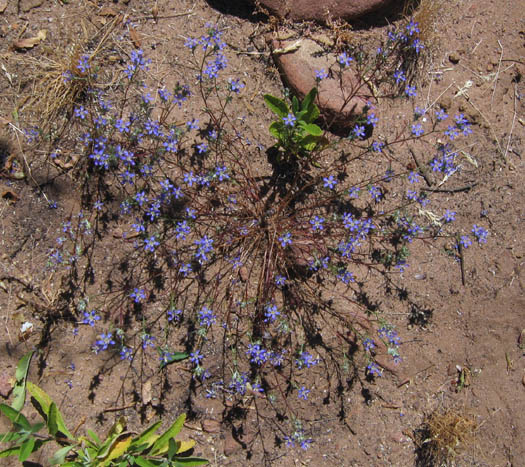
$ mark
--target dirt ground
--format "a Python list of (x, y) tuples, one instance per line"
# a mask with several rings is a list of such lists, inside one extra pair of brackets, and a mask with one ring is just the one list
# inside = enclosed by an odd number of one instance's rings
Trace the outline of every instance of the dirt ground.
[[(398, 294), (384, 295), (382, 288), (368, 293), (402, 337), (402, 363), (398, 376), (387, 373), (371, 382), (363, 378), (344, 389), (343, 398), (330, 398), (330, 387), (315, 379), (309, 382), (317, 394), (306, 402), (312, 446), (306, 451), (288, 448), (271, 432), (248, 431), (232, 439), (238, 423), (224, 418), (227, 409), (222, 401), (189, 394), (183, 377), (175, 372), (189, 373), (187, 367), (172, 367), (167, 383), (145, 363), (137, 377), (141, 385), (125, 386), (127, 369), (108, 356), (94, 354), (90, 348), (100, 330), (83, 325), (74, 337), (71, 323), (58, 321), (52, 325), (40, 366), (32, 365), (29, 377), (49, 392), (73, 427), (85, 417), (85, 426), (104, 432), (116, 417), (126, 414), (132, 424), (153, 420), (158, 411), (169, 422), (187, 408), (187, 399), (192, 397), (193, 418), (188, 421), (182, 435), (196, 440), (196, 454), (209, 458), (211, 466), (294, 466), (298, 465), (377, 466), (441, 465), (429, 461), (424, 423), (432, 413), (456, 411), (476, 423), (472, 442), (458, 445), (454, 456), (449, 456), (448, 465), (525, 466), (525, 351), (518, 340), (525, 329), (525, 167), (523, 139), (525, 135), (525, 5), (523, 1), (453, 0), (442, 4), (432, 36), (432, 54), (421, 74), (417, 105), (428, 106), (437, 102), (451, 115), (462, 111), (473, 123), (473, 134), (461, 141), (465, 167), (457, 187), (470, 189), (436, 193), (432, 207), (453, 207), (457, 212), (457, 233), (467, 234), (475, 223), (489, 229), (488, 243), (464, 250), (464, 282), (460, 266), (433, 243), (417, 244), (409, 260), (410, 266), (395, 279), (409, 299), (399, 299)], [(63, 47), (74, 34), (83, 35), (83, 22), (101, 27), (123, 12), (129, 20), (117, 29), (123, 44), (136, 39), (154, 64), (150, 79), (168, 85), (186, 77), (184, 40), (202, 33), (206, 23), (218, 24), (228, 44), (229, 66), (247, 85), (237, 110), (260, 144), (272, 145), (267, 129), (271, 118), (262, 101), (262, 94), (281, 95), (282, 84), (263, 35), (272, 31), (263, 15), (253, 17), (249, 8), (233, 8), (226, 2), (187, 1), (63, 2), (56, 0), (9, 1), (0, 18), (0, 48), (1, 130), (7, 141), (16, 141), (6, 121), (11, 121), (15, 103), (23, 109), (22, 98), (32, 90), (18, 85), (24, 70), (19, 58), (36, 59), (48, 49)], [(60, 225), (76, 208), (75, 185), (66, 178), (36, 191), (33, 182), (0, 175), (0, 285), (0, 318), (3, 329), (0, 340), (0, 375), (3, 381), (12, 376), (19, 358), (41, 340), (41, 311), (18, 299), (24, 282), (37, 284), (50, 304), (60, 285), (57, 278), (45, 270), (48, 253), (54, 242)], [(413, 112), (412, 102), (380, 98), (376, 111), (382, 122), (375, 132), (384, 134)], [(389, 25), (355, 26), (350, 40), (373, 48)], [(10, 46), (21, 37), (32, 37), (45, 28), (46, 40), (21, 54)], [(286, 25), (292, 36), (334, 33), (319, 26)], [(19, 340), (19, 327), (25, 320), (34, 323), (34, 332), (24, 341)], [(255, 410), (248, 408), (245, 428), (260, 422)], [(10, 146), (1, 146), (0, 157), (6, 159)], [(46, 465), (46, 453), (31, 459)], [(0, 419), (0, 433), (9, 429), (4, 418)], [(57, 201), (57, 209), (48, 208), (48, 200)], [(122, 408), (122, 392), (126, 392), (127, 407)], [(15, 461), (2, 460), (2, 465), (15, 465)], [(106, 252), (112, 250), (109, 237)], [(35, 172), (35, 180), (45, 176)]]

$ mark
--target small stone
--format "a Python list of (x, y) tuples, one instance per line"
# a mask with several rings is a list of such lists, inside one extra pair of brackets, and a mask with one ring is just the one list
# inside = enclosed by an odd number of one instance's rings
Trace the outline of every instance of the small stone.
[(201, 422), (201, 424), (203, 431), (210, 433), (219, 433), (221, 430), (221, 423), (216, 420), (210, 419), (206, 419)]
[(228, 457), (235, 453), (236, 452), (242, 449), (242, 445), (236, 440), (234, 438), (232, 434), (228, 433), (225, 438), (224, 443), (224, 455)]
[(449, 60), (452, 64), (456, 64), (459, 63), (460, 59), (459, 55), (456, 53), (454, 52), (449, 55)]
[(25, 13), (29, 11), (34, 8), (41, 6), (44, 2), (44, 0), (20, 0), (20, 10)]
[[(323, 1), (315, 0), (260, 0), (259, 3), (271, 13), (283, 18), (290, 19), (294, 21), (304, 21), (312, 20), (325, 23), (330, 19), (335, 20), (340, 19), (347, 20), (354, 20), (358, 18), (376, 13), (378, 17), (383, 18), (388, 12), (387, 6), (397, 3), (392, 0), (354, 0), (350, 1), (334, 0), (327, 0)], [(252, 4), (256, 3), (255, 0), (244, 0)]]

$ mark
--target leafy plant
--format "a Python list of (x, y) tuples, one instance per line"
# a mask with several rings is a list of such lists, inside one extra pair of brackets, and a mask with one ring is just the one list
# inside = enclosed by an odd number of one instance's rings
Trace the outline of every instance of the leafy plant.
[[(29, 364), (34, 351), (23, 356), (17, 367), (15, 385), (13, 390), (14, 396), (12, 405), (0, 404), (0, 410), (13, 424), (13, 431), (0, 435), (0, 442), (12, 444), (0, 452), (0, 458), (13, 456), (17, 456), (20, 462), (27, 460), (31, 454), (39, 450), (44, 444), (52, 441), (61, 446), (49, 460), (49, 464), (74, 467), (91, 466), (120, 466), (137, 465), (141, 467), (164, 466), (184, 467), (208, 464), (206, 459), (186, 456), (196, 442), (175, 440), (185, 421), (185, 414), (180, 415), (174, 423), (162, 434), (156, 433), (163, 421), (158, 421), (139, 434), (126, 430), (126, 419), (122, 417), (114, 423), (104, 440), (91, 430), (87, 430), (87, 436), (77, 436), (70, 432), (59, 409), (46, 392), (36, 385), (26, 381)], [(32, 404), (42, 417), (44, 421), (31, 424), (21, 411), (25, 403), (26, 389), (30, 393)], [(49, 433), (45, 436), (39, 432), (45, 427)]]
[(314, 123), (320, 115), (319, 109), (315, 103), (315, 99), (317, 95), (317, 88), (313, 88), (305, 97), (301, 104), (295, 95), (291, 100), (291, 109), (285, 100), (284, 100), (268, 94), (264, 95), (264, 100), (269, 109), (277, 115), (280, 119), (273, 122), (269, 128), (270, 133), (278, 140), (276, 148), (281, 150), (285, 157), (302, 156), (306, 156), (316, 149), (326, 145), (328, 141), (323, 135), (322, 129)]

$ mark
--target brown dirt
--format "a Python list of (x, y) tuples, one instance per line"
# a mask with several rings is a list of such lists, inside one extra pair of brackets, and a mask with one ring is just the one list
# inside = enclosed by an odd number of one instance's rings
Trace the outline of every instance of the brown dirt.
[[(134, 425), (153, 419), (158, 411), (170, 423), (192, 397), (193, 417), (182, 434), (198, 441), (196, 451), (210, 459), (210, 465), (263, 465), (263, 452), (271, 465), (403, 466), (430, 465), (417, 434), (433, 411), (456, 410), (467, 412), (477, 425), (472, 444), (458, 449), (451, 465), (519, 466), (525, 457), (525, 358), (517, 340), (525, 326), (525, 237), (523, 233), (525, 214), (525, 165), (523, 150), (525, 115), (525, 26), (521, 2), (484, 0), (454, 0), (443, 5), (432, 36), (433, 54), (420, 79), (418, 106), (438, 102), (451, 114), (462, 112), (475, 122), (473, 135), (461, 142), (465, 154), (464, 170), (456, 186), (473, 185), (468, 191), (438, 193), (431, 206), (438, 213), (451, 206), (458, 212), (456, 227), (462, 235), (478, 222), (490, 230), (488, 244), (464, 251), (465, 285), (462, 281), (460, 266), (433, 244), (418, 244), (409, 260), (410, 267), (394, 280), (408, 293), (408, 301), (370, 289), (368, 294), (401, 335), (403, 364), (398, 378), (388, 374), (372, 383), (360, 377), (337, 398), (323, 376), (304, 383), (314, 389), (306, 407), (314, 442), (307, 452), (276, 445), (272, 432), (255, 433), (257, 411), (248, 406), (244, 433), (238, 433), (239, 421), (222, 418), (228, 410), (221, 401), (190, 395), (185, 380), (190, 366), (178, 366), (163, 376), (146, 360), (132, 384), (124, 385), (127, 369), (108, 357), (90, 352), (98, 331), (82, 325), (76, 338), (71, 334), (72, 324), (58, 320), (49, 330), (52, 334), (39, 365), (32, 364), (29, 378), (42, 386), (59, 405), (72, 428), (85, 416), (85, 427), (103, 432), (119, 414), (126, 414)], [(0, 368), (12, 375), (20, 357), (39, 342), (42, 326), (38, 315), (53, 309), (53, 298), (60, 286), (60, 278), (44, 271), (48, 251), (53, 245), (59, 224), (75, 210), (74, 186), (67, 180), (44, 186), (46, 198), (58, 201), (58, 210), (49, 210), (45, 197), (29, 183), (4, 177), (0, 181), (20, 198), (0, 200), (0, 277), (18, 277), (20, 281), (4, 279), (0, 295), (0, 316), (4, 331), (1, 343)], [(141, 46), (161, 71), (174, 64), (174, 73), (158, 79), (168, 84), (185, 76), (183, 38), (201, 33), (206, 22), (219, 23), (231, 48), (228, 54), (230, 66), (247, 84), (238, 112), (262, 144), (272, 144), (266, 129), (270, 118), (261, 100), (264, 93), (279, 95), (282, 87), (261, 33), (269, 29), (243, 11), (218, 11), (203, 0), (171, 2), (167, 1), (132, 0), (104, 5), (116, 12), (125, 12), (140, 35)], [(40, 29), (48, 29), (46, 41), (25, 53), (26, 58), (38, 58), (42, 48), (61, 47), (71, 34), (83, 34), (78, 18), (101, 25), (113, 16), (99, 16), (101, 3), (41, 1), (19, 11), (13, 1), (0, 16), (1, 101), (0, 124), (11, 149), (0, 148), (0, 158), (17, 149), (16, 134), (1, 119), (12, 120), (13, 106), (32, 90), (16, 86), (25, 71), (19, 63), (20, 53), (8, 47), (21, 36), (34, 37)], [(408, 120), (413, 110), (409, 103), (382, 99), (376, 109), (385, 126), (376, 129), (379, 135)], [(372, 48), (386, 27), (358, 30), (350, 36)], [(18, 330), (23, 321), (34, 322), (35, 332), (25, 341), (19, 341)], [(122, 405), (121, 390), (138, 410), (107, 411)], [(19, 294), (37, 299), (45, 308), (34, 308), (18, 299)], [(39, 292), (30, 292), (23, 283), (39, 284)], [(459, 373), (463, 369), (468, 381), (459, 388)], [(122, 41), (130, 41), (126, 27), (121, 27)], [(0, 433), (8, 429), (5, 419), (0, 419)], [(152, 396), (143, 382), (152, 380)], [(411, 163), (410, 154), (398, 155)], [(33, 459), (45, 464), (45, 455)], [(295, 26), (303, 33), (310, 28)], [(153, 363), (158, 358), (151, 349)], [(15, 465), (4, 459), (2, 465)], [(158, 3), (158, 14), (151, 11)]]

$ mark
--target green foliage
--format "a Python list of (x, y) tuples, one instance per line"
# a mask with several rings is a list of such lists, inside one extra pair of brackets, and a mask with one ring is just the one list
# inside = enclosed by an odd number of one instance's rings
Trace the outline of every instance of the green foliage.
[[(281, 151), (281, 157), (288, 158), (298, 156), (304, 157), (310, 155), (315, 149), (321, 149), (329, 143), (323, 135), (322, 129), (314, 123), (320, 115), (319, 109), (315, 103), (315, 99), (317, 95), (317, 88), (312, 88), (301, 103), (294, 95), (291, 100), (291, 108), (284, 100), (268, 94), (264, 95), (264, 100), (269, 109), (276, 114), (279, 118), (270, 125), (269, 131), (278, 141), (275, 147)], [(294, 121), (293, 125), (286, 124), (285, 119), (290, 118), (291, 116)]]
[[(0, 411), (13, 423), (13, 431), (0, 435), (0, 443), (10, 443), (9, 447), (0, 452), (0, 458), (17, 456), (20, 462), (24, 462), (44, 444), (52, 441), (61, 446), (49, 460), (49, 465), (58, 465), (72, 467), (95, 466), (100, 467), (137, 465), (142, 467), (167, 466), (180, 467), (206, 465), (208, 460), (185, 455), (194, 447), (194, 441), (179, 441), (175, 439), (182, 428), (185, 420), (185, 414), (180, 415), (174, 423), (163, 433), (157, 434), (162, 422), (158, 421), (139, 434), (126, 430), (126, 421), (123, 416), (111, 427), (105, 440), (101, 440), (96, 433), (87, 429), (87, 436), (77, 437), (68, 430), (61, 412), (46, 392), (34, 384), (26, 381), (33, 350), (20, 359), (15, 375), (16, 380), (12, 405), (0, 404)], [(25, 401), (26, 389), (31, 396), (31, 402), (44, 421), (32, 425), (21, 412)], [(45, 426), (47, 434), (39, 433)]]

